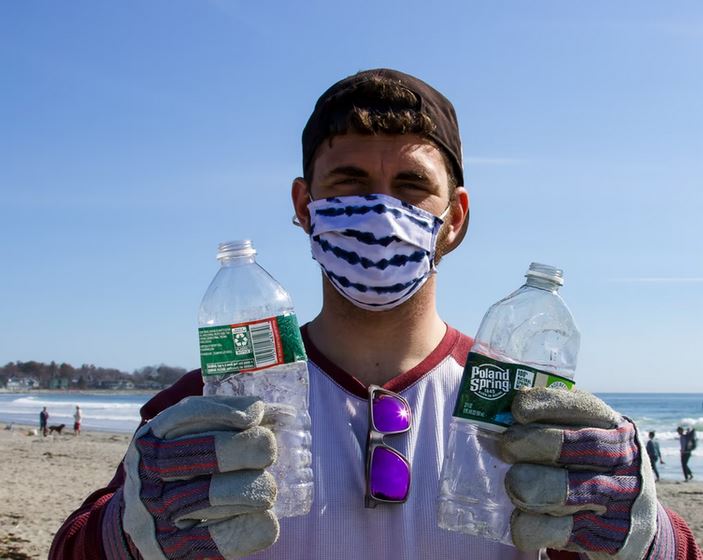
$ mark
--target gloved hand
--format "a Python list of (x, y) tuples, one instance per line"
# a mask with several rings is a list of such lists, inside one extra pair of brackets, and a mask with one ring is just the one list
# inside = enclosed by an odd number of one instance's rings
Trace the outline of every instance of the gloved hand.
[(586, 391), (535, 388), (520, 391), (514, 400), (511, 410), (516, 422), (501, 437), (501, 450), (504, 460), (514, 464), (507, 473), (505, 483), (507, 492), (516, 507), (511, 520), (512, 539), (520, 550), (532, 550), (544, 547), (583, 553), (592, 559), (642, 560), (646, 556), (657, 529), (657, 505), (655, 485), (649, 461), (641, 459), (644, 446), (633, 423), (614, 411), (601, 400)]
[(123, 488), (113, 496), (104, 513), (102, 525), (104, 548), (108, 559), (188, 559), (193, 558), (224, 559), (237, 558), (268, 547), (277, 540), (279, 529), (278, 521), (271, 509), (276, 498), (276, 484), (271, 475), (263, 469), (276, 460), (276, 443), (272, 431), (260, 425), (264, 420), (266, 405), (260, 400), (250, 397), (215, 396), (211, 397), (190, 397), (163, 411), (137, 431), (124, 459), (126, 478)]

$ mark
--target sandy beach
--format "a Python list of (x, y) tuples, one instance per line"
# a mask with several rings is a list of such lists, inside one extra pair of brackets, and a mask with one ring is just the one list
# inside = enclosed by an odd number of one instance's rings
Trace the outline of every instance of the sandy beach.
[[(111, 478), (117, 465), (124, 455), (130, 438), (127, 434), (88, 432), (75, 437), (70, 432), (47, 437), (27, 435), (29, 429), (15, 426), (13, 430), (0, 430), (0, 476), (3, 482), (0, 486), (0, 559), (15, 560), (46, 559), (53, 536), (67, 515), (77, 508), (92, 491), (104, 486)], [(684, 483), (667, 481), (658, 484), (659, 497), (664, 505), (676, 511), (688, 522), (699, 543), (703, 545), (703, 482)]]
[(14, 430), (0, 430), (0, 479), (4, 482), (0, 486), (0, 559), (22, 560), (27, 559), (46, 559), (53, 536), (66, 517), (79, 506), (91, 492), (106, 485), (112, 477), (128, 446), (130, 435), (94, 432), (83, 433), (75, 438), (69, 429), (64, 434), (45, 437), (27, 435), (29, 428), (14, 426)]

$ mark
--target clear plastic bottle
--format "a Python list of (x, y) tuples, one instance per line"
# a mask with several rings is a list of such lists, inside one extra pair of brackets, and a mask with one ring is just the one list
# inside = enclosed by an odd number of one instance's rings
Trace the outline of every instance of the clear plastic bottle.
[(441, 528), (479, 536), (511, 545), (510, 518), (514, 508), (504, 489), (504, 477), (510, 466), (502, 461), (498, 451), (497, 438), (512, 422), (510, 405), (517, 388), (538, 386), (565, 389), (572, 388), (580, 341), (580, 335), (568, 308), (557, 292), (563, 281), (563, 270), (532, 262), (526, 275), (526, 283), (516, 291), (490, 307), (482, 321), (466, 363), (452, 420), (441, 474), (438, 504), (438, 523)]
[(274, 511), (280, 518), (307, 514), (312, 504), (313, 492), (310, 422), (308, 407), (309, 382), (306, 357), (292, 301), (281, 285), (255, 261), (256, 252), (249, 240), (219, 243), (217, 258), (221, 266), (202, 299), (198, 316), (201, 362), (205, 395), (256, 395), (266, 402), (280, 405), (273, 428), (278, 444), (278, 459), (270, 468), (279, 488)]

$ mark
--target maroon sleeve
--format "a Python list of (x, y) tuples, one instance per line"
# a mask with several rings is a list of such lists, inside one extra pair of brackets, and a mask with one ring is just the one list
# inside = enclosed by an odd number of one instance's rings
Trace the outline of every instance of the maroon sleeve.
[(676, 560), (703, 560), (703, 554), (694, 537), (691, 530), (683, 519), (677, 514), (671, 510), (667, 509), (666, 511), (670, 519), (675, 532), (676, 552)]
[[(102, 532), (101, 525), (104, 508), (112, 496), (124, 483), (124, 471), (120, 463), (111, 482), (104, 488), (93, 492), (76, 511), (69, 516), (55, 535), (49, 554), (49, 560), (95, 560), (97, 550), (100, 558), (105, 558), (102, 545)], [(184, 375), (173, 385), (157, 394), (142, 407), (140, 413), (143, 424), (163, 410), (189, 396), (202, 394), (203, 385), (199, 370), (194, 370)]]
[(49, 554), (49, 560), (89, 560), (94, 559), (96, 550), (102, 551), (101, 538), (101, 525), (103, 509), (114, 493), (122, 484), (125, 479), (121, 463), (108, 487), (93, 492), (84, 502), (81, 507), (70, 515), (55, 535)]

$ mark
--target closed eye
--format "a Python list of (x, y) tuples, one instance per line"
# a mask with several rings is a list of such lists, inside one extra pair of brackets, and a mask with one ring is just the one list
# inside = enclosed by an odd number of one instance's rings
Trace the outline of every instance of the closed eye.
[(407, 190), (427, 192), (435, 192), (431, 182), (423, 173), (412, 171), (404, 171), (395, 176), (395, 180), (396, 188)]
[(361, 178), (357, 177), (343, 177), (334, 180), (331, 184), (334, 185), (338, 185), (351, 184), (355, 185), (360, 184), (364, 182)]
[(414, 190), (425, 191), (429, 190), (427, 184), (411, 183), (404, 182), (397, 185), (397, 188), (410, 190)]
[(323, 186), (332, 187), (340, 187), (344, 188), (345, 186), (356, 187), (367, 182), (369, 175), (365, 170), (355, 166), (340, 166), (335, 168), (325, 175), (321, 182)]

